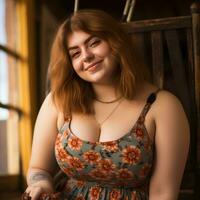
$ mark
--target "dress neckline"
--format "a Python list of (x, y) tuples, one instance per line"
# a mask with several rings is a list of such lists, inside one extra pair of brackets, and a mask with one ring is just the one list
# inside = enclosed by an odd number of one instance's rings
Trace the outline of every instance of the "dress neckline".
[[(131, 136), (129, 135), (133, 135), (134, 130), (137, 129), (138, 123), (139, 123), (139, 119), (138, 119), (127, 133), (126, 133), (119, 138), (114, 140), (106, 141), (90, 141), (82, 139), (79, 137), (74, 133), (73, 132), (70, 127), (70, 123), (68, 121), (68, 130), (71, 135), (77, 139), (84, 143), (91, 144), (108, 144), (117, 143), (124, 139), (125, 138)], [(146, 127), (144, 123), (145, 122), (143, 122), (139, 124), (141, 130), (142, 127), (142, 129), (145, 133), (146, 136), (147, 134), (148, 139), (152, 145), (153, 143), (152, 139), (151, 139)]]
[[(155, 90), (157, 91), (151, 93), (148, 97), (146, 102), (141, 111), (137, 119), (133, 124), (133, 125), (128, 132), (123, 135), (119, 138), (114, 140), (106, 141), (90, 141), (82, 139), (75, 134), (71, 129), (71, 122), (72, 118), (73, 117), (69, 116), (66, 118), (67, 128), (70, 134), (74, 137), (82, 142), (90, 144), (106, 144), (112, 143), (119, 142), (125, 138), (126, 137), (130, 136), (137, 127), (138, 126), (143, 129), (149, 140), (152, 145), (153, 143), (153, 142), (144, 123), (145, 119), (145, 117), (148, 111), (151, 106), (151, 104), (155, 101), (156, 97), (156, 95), (160, 89)], [(152, 99), (152, 96), (154, 100), (152, 101), (148, 101)], [(65, 127), (65, 124), (64, 125)]]

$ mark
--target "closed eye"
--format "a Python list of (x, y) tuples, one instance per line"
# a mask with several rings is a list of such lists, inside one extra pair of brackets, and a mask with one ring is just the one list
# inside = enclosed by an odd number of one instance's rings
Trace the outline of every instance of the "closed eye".
[(101, 42), (102, 41), (98, 39), (98, 40), (91, 41), (89, 45), (90, 47), (94, 47), (98, 46)]
[(70, 57), (73, 58), (78, 58), (80, 54), (79, 50), (78, 52), (74, 52), (70, 53)]

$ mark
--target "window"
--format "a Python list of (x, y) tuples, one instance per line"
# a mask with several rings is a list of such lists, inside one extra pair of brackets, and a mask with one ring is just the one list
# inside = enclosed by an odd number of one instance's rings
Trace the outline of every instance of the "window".
[(30, 27), (34, 28), (34, 22), (32, 16), (33, 12), (27, 12), (33, 10), (33, 0), (1, 0), (0, 3), (0, 184), (1, 186), (0, 191), (4, 189), (21, 187), (21, 182), (26, 173), (30, 156), (32, 133), (32, 123), (34, 119), (35, 105), (34, 86), (35, 83), (34, 78), (34, 49), (29, 42), (34, 40), (33, 32), (29, 31)]

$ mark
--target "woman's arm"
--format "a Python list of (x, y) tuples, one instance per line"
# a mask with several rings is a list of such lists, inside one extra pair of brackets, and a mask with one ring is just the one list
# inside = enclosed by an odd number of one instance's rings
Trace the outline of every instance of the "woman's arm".
[(42, 192), (46, 192), (51, 193), (54, 191), (53, 187), (52, 174), (55, 172), (56, 162), (54, 154), (54, 145), (57, 134), (57, 120), (58, 114), (56, 109), (53, 103), (51, 94), (49, 94), (43, 103), (36, 120), (34, 131), (32, 150), (31, 158), (27, 175), (27, 181), (28, 187), (26, 191), (32, 198), (32, 200), (36, 200)]
[(181, 182), (187, 158), (189, 147), (189, 126), (188, 121), (182, 106), (179, 100), (175, 96), (170, 93), (166, 91), (161, 91), (158, 95), (155, 105), (152, 106), (154, 110), (155, 116), (156, 129), (155, 138), (155, 157), (154, 168), (150, 183), (149, 200), (176, 200), (178, 197)]

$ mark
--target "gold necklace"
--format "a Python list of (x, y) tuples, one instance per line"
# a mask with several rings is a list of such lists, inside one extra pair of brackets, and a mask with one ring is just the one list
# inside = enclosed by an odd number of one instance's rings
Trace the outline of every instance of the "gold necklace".
[(103, 101), (98, 99), (94, 99), (97, 101), (101, 103), (108, 104), (116, 102), (122, 98), (122, 96), (119, 97), (113, 100), (109, 101)]
[(122, 97), (119, 98), (121, 99), (118, 103), (112, 110), (105, 119), (100, 122), (99, 123), (95, 116), (94, 114), (94, 117), (95, 119), (98, 124), (99, 128), (99, 136), (100, 138), (101, 128), (102, 124), (111, 117), (111, 116), (116, 110), (119, 106), (123, 100), (122, 98), (121, 100)]

